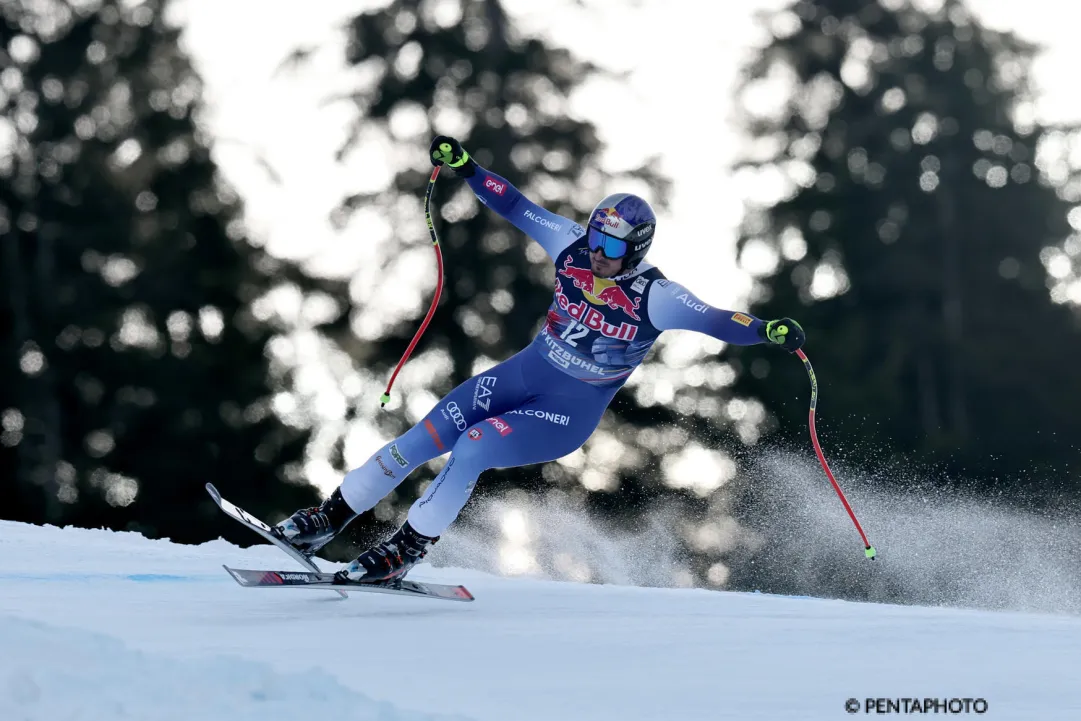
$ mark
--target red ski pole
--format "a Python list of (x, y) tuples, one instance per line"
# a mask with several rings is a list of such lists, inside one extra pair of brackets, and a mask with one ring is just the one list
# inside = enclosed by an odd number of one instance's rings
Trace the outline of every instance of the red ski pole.
[(817, 380), (812, 366), (807, 357), (801, 349), (797, 349), (796, 353), (803, 362), (811, 383), (811, 393), (809, 417), (809, 427), (812, 440), (818, 458), (829, 480), (849, 515), (865, 546), (865, 556), (874, 561), (878, 552), (870, 543), (860, 524), (828, 465), (820, 446), (815, 427), (815, 413), (818, 393)]
[(430, 307), (420, 327), (394, 370), (384, 393), (381, 397), (381, 407), (385, 407), (390, 399), (390, 391), (401, 369), (407, 361), (430, 322), (438, 305), (443, 287), (444, 279), (443, 261), (437, 235), (431, 213), (431, 201), (434, 191), (435, 185), (441, 166), (436, 166), (431, 174), (425, 195), (424, 208), (429, 234), (436, 254), (438, 271), (437, 288)]

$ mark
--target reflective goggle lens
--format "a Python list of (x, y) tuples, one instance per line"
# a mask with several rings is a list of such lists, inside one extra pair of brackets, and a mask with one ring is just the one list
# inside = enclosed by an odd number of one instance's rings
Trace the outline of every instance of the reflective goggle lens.
[(588, 231), (588, 242), (591, 253), (601, 249), (606, 258), (613, 259), (618, 259), (622, 258), (626, 255), (628, 248), (628, 244), (623, 240), (612, 237), (592, 227)]

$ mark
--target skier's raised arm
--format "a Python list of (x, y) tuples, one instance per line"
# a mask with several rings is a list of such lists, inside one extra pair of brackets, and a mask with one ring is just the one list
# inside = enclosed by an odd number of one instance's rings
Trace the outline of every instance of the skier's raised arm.
[(702, 301), (681, 284), (668, 280), (659, 280), (652, 283), (648, 304), (650, 321), (659, 331), (679, 329), (696, 331), (733, 345), (752, 345), (767, 342), (775, 343), (792, 353), (801, 346), (805, 340), (804, 331), (797, 322), (789, 318), (770, 321), (765, 321), (745, 313), (716, 308)]
[(446, 164), (459, 177), (465, 179), (480, 201), (539, 243), (553, 260), (568, 246), (584, 234), (584, 229), (569, 219), (549, 211), (531, 201), (504, 178), (478, 165), (456, 139), (445, 136), (436, 136), (431, 145), (431, 158), (434, 165)]

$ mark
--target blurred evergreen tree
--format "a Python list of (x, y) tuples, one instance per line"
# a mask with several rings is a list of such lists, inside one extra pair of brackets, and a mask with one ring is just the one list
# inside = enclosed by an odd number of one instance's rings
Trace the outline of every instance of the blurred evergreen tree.
[(272, 396), (288, 386), (287, 368), (273, 378), (268, 343), (282, 330), (254, 305), (278, 284), (312, 285), (300, 272), (248, 243), (236, 194), (221, 181), (210, 155), (208, 134), (197, 123), (202, 83), (177, 45), (179, 31), (164, 21), (165, 0), (136, 3), (105, 0), (88, 3), (5, 3), (0, 10), (0, 310), (0, 406), (2, 416), (0, 514), (9, 519), (134, 530), (183, 542), (202, 541), (222, 535), (246, 543), (256, 538), (216, 511), (202, 487), (211, 480), (228, 496), (263, 517), (279, 516), (316, 500), (310, 486), (281, 482), (302, 456), (309, 435), (302, 423), (284, 423), (273, 409)]
[[(1078, 493), (1074, 481), (1048, 483), (1077, 461), (1075, 407), (1081, 391), (1075, 360), (1081, 348), (1075, 313), (1050, 297), (1048, 269), (1081, 251), (1081, 239), (1066, 220), (1081, 196), (1081, 184), (1069, 181), (1053, 151), (1063, 132), (1040, 126), (1034, 119), (1028, 69), (1038, 49), (1012, 35), (983, 28), (959, 0), (945, 0), (937, 11), (924, 12), (901, 0), (877, 3), (854, 0), (802, 0), (765, 19), (772, 38), (750, 65), (741, 97), (754, 144), (741, 173), (781, 173), (788, 187), (783, 196), (748, 209), (740, 241), (741, 260), (758, 275), (751, 310), (764, 318), (791, 315), (803, 323), (821, 387), (819, 429), (828, 452), (863, 464), (910, 459), (986, 488), (999, 484), (1015, 497)], [(807, 379), (798, 361), (771, 357), (758, 348), (731, 348), (727, 354), (742, 370), (735, 391), (762, 401), (779, 426), (799, 433), (801, 448), (806, 446)], [(784, 88), (784, 102), (776, 109), (765, 106), (770, 89)], [(1066, 287), (1057, 287), (1055, 300), (1066, 299)]]

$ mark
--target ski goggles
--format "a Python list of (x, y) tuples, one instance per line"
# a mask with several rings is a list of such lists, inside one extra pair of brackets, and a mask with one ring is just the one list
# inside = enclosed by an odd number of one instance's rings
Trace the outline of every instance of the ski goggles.
[(628, 246), (627, 242), (621, 239), (608, 235), (590, 226), (588, 230), (588, 243), (590, 251), (594, 252), (599, 249), (603, 251), (604, 256), (610, 259), (618, 259), (622, 258), (627, 254)]

